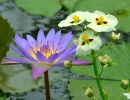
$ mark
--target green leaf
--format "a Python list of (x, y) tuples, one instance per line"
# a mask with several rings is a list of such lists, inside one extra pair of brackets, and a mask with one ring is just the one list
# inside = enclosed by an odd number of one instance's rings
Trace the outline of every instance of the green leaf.
[(61, 6), (59, 2), (55, 0), (15, 0), (15, 2), (17, 6), (22, 8), (29, 13), (34, 14), (38, 14), (43, 15), (47, 17), (51, 17), (52, 16), (61, 9)]
[[(93, 100), (91, 99), (84, 94), (87, 88), (87, 87), (91, 87), (92, 88), (94, 92), (94, 96), (97, 98), (99, 99), (97, 100), (101, 100), (101, 98), (97, 85), (95, 80), (72, 80), (68, 81), (70, 82), (68, 86), (68, 90), (70, 91), (70, 96), (72, 96), (72, 99), (70, 100)], [(102, 81), (104, 89), (108, 92), (108, 94), (109, 100), (115, 100), (113, 99), (115, 94), (116, 92), (117, 94), (118, 89), (121, 89), (120, 86), (120, 82), (114, 81)], [(126, 97), (122, 94), (127, 91), (125, 91), (122, 89), (122, 90), (119, 94), (116, 100), (126, 100)]]
[(6, 2), (6, 0), (0, 0), (0, 3), (2, 3)]
[(96, 10), (97, 10), (107, 13), (105, 14), (110, 14), (108, 13), (115, 15), (117, 18), (119, 22), (117, 26), (117, 29), (120, 30), (124, 31), (125, 32), (130, 32), (130, 29), (128, 24), (130, 21), (130, 0), (106, 0), (104, 3), (104, 0), (95, 0), (97, 1), (93, 0), (78, 0), (80, 1), (76, 3), (75, 10), (88, 11), (92, 12)]
[(8, 45), (12, 40), (12, 38), (14, 34), (14, 32), (13, 28), (11, 28), (7, 21), (8, 20), (3, 19), (0, 15), (0, 63), (1, 61), (6, 54), (6, 53), (8, 50)]
[(68, 8), (66, 9), (70, 12), (68, 13), (72, 13), (74, 9), (74, 7), (78, 0), (65, 0), (62, 2), (60, 3), (66, 8)]
[[(129, 68), (130, 63), (129, 58), (130, 60), (130, 44), (128, 43), (124, 43), (121, 45), (113, 45), (104, 52), (104, 54), (106, 54), (110, 56), (114, 62), (113, 66), (111, 67), (106, 67), (103, 72), (102, 77), (106, 79), (106, 78), (109, 79), (119, 80), (126, 79), (130, 79), (130, 66)], [(93, 66), (86, 66), (82, 67), (77, 67), (89, 74), (93, 76), (94, 76)], [(98, 67), (100, 73), (101, 67), (101, 66), (98, 62)], [(79, 74), (79, 72), (72, 70), (74, 72)], [(83, 59), (85, 59), (84, 57)]]

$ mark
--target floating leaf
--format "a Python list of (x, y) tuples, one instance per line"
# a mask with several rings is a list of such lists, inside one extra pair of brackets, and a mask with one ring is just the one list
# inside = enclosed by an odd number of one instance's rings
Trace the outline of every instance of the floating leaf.
[(0, 3), (2, 3), (6, 2), (6, 0), (0, 0)]
[(70, 12), (68, 13), (72, 13), (74, 9), (74, 7), (78, 0), (65, 0), (62, 2), (60, 3), (66, 8), (68, 8), (66, 9)]
[(29, 13), (34, 14), (38, 14), (43, 15), (49, 17), (53, 16), (53, 15), (61, 9), (61, 6), (59, 2), (55, 0), (15, 0), (15, 2), (17, 6), (22, 8)]
[(13, 34), (14, 36), (14, 32), (13, 28), (11, 28), (7, 21), (8, 20), (3, 19), (0, 15), (0, 63), (2, 59), (4, 56), (5, 56), (8, 49), (8, 45), (12, 40)]
[(92, 12), (96, 10), (97, 10), (107, 13), (105, 14), (110, 13), (114, 15), (118, 18), (119, 24), (117, 25), (117, 29), (120, 30), (127, 32), (130, 32), (130, 29), (128, 23), (130, 23), (130, 0), (106, 0), (104, 3), (104, 0), (95, 0), (97, 1), (93, 0), (79, 0), (76, 4), (75, 8), (76, 12), (78, 10), (84, 11), (88, 11)]

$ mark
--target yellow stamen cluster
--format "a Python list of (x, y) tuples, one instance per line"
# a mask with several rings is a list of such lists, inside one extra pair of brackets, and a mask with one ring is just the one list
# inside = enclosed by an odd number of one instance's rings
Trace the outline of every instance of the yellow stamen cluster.
[(79, 22), (80, 19), (79, 18), (77, 15), (75, 15), (71, 18), (73, 19), (75, 23)]
[(100, 23), (103, 23), (104, 21), (104, 19), (101, 15), (98, 19), (99, 24)]
[(96, 21), (97, 25), (102, 25), (107, 24), (107, 21), (105, 21), (103, 16), (99, 16), (101, 17), (96, 18)]
[(83, 34), (82, 36), (82, 40), (85, 42), (89, 40), (87, 39), (89, 39), (87, 34)]

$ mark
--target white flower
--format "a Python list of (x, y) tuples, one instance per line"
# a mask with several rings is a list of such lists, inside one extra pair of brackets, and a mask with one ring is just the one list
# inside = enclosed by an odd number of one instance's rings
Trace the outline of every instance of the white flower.
[(111, 36), (110, 36), (112, 41), (116, 41), (119, 40), (120, 36), (120, 32), (119, 34), (114, 34), (116, 33), (112, 32)]
[(126, 97), (127, 95), (127, 99), (130, 99), (130, 93), (123, 93)]
[(73, 13), (68, 16), (65, 20), (61, 21), (58, 25), (60, 27), (66, 27), (74, 25), (80, 24), (85, 21), (86, 14), (89, 12), (87, 12), (77, 11)]
[(101, 38), (100, 40), (99, 36), (94, 36), (94, 32), (91, 30), (87, 30), (83, 32), (80, 36), (78, 40), (74, 40), (74, 42), (77, 46), (76, 55), (81, 55), (90, 54), (92, 49), (95, 50), (97, 50), (101, 47), (102, 43)]
[(87, 13), (86, 17), (86, 21), (90, 22), (91, 23), (86, 26), (92, 29), (97, 32), (109, 32), (113, 30), (116, 30), (115, 27), (118, 23), (117, 18), (112, 15), (108, 14), (106, 16), (103, 12), (97, 11), (93, 12), (95, 13)]

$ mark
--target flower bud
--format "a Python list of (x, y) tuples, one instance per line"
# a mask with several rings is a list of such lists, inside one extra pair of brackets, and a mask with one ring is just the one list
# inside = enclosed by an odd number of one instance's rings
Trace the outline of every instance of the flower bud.
[(108, 100), (108, 92), (107, 91), (103, 89), (103, 91), (105, 95), (107, 98)]
[(86, 95), (89, 97), (93, 97), (94, 95), (93, 91), (89, 86), (85, 92), (85, 96)]
[(108, 64), (109, 68), (112, 64), (112, 59), (107, 55), (103, 55), (105, 56), (99, 56), (99, 58), (98, 58), (101, 64), (104, 65)]
[(115, 34), (113, 31), (112, 34), (110, 36), (111, 41), (116, 42), (118, 39), (119, 41), (120, 36), (120, 32), (119, 34)]
[(64, 60), (64, 66), (66, 69), (70, 69), (72, 66), (72, 62), (70, 60), (66, 60), (65, 62)]
[(127, 89), (129, 84), (129, 80), (122, 80), (121, 83), (121, 87), (126, 90)]

